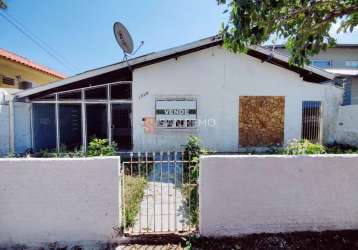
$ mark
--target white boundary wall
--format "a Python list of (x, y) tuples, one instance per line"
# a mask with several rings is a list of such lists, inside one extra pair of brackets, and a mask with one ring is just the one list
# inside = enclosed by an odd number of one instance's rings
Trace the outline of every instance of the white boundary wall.
[(339, 107), (339, 112), (336, 133), (336, 140), (338, 143), (349, 144), (354, 146), (358, 146), (358, 105), (350, 105), (348, 106), (343, 106)]
[(40, 242), (96, 240), (109, 240), (114, 232), (113, 227), (120, 227), (120, 181), (119, 177), (120, 161), (119, 157), (104, 157), (102, 158), (33, 159), (0, 159), (0, 244), (13, 243), (22, 243), (26, 244)]
[(210, 156), (202, 157), (200, 161), (200, 235), (205, 236), (232, 236), (252, 233), (269, 232), (282, 232), (314, 230), (358, 229), (358, 155), (326, 155), (324, 156)]

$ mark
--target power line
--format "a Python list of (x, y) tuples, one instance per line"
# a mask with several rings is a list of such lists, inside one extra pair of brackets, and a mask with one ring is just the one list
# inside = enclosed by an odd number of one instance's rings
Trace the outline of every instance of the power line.
[(29, 34), (38, 41), (40, 42), (49, 50), (55, 55), (59, 58), (65, 63), (73, 69), (79, 71), (79, 68), (70, 62), (64, 57), (60, 54), (47, 43), (32, 32), (24, 25), (18, 20), (14, 17), (7, 13), (5, 14), (9, 17), (25, 30), (26, 30), (28, 34)]
[[(9, 15), (2, 12), (0, 12), (0, 15), (8, 22), (20, 32), (33, 42), (47, 54), (59, 63), (66, 68), (71, 71), (76, 71), (76, 69), (72, 66), (68, 65), (65, 61), (62, 56), (55, 55), (57, 54), (57, 53), (47, 45), (47, 44), (37, 37), (35, 39), (35, 35), (31, 35), (31, 32), (25, 30), (26, 28), (19, 22), (10, 17)], [(45, 47), (47, 46), (48, 48)]]

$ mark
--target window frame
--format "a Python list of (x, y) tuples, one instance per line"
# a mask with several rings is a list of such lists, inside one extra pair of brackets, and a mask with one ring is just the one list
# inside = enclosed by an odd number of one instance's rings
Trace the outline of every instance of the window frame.
[[(345, 67), (351, 68), (354, 69), (358, 69), (358, 60), (345, 60)], [(356, 65), (357, 66), (347, 65), (347, 63), (348, 63), (352, 63)]]
[[(326, 68), (332, 68), (332, 60), (328, 59), (313, 59), (311, 60), (310, 61), (310, 65), (315, 67), (323, 69)], [(323, 62), (328, 62), (328, 67), (321, 67), (313, 64), (316, 63), (321, 63)]]

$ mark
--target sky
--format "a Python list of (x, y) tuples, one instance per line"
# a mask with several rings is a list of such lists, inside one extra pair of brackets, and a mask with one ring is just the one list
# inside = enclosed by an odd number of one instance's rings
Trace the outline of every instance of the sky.
[[(9, 8), (5, 11), (7, 16), (21, 24), (24, 30), (34, 36), (51, 54), (55, 54), (60, 62), (49, 55), (40, 48), (30, 39), (20, 32), (0, 15), (0, 47), (8, 50), (69, 76), (88, 70), (122, 61), (123, 53), (117, 44), (113, 34), (113, 22), (120, 21), (125, 25), (131, 34), (135, 43), (135, 47), (139, 46), (140, 42), (144, 40), (144, 46), (137, 52), (136, 56), (166, 49), (217, 34), (225, 18), (222, 7), (217, 5), (216, 0), (86, 0), (33, 0), (29, 1), (19, 0), (5, 0)], [(342, 34), (337, 36), (339, 43), (358, 43), (358, 31), (356, 30), (351, 34)]]

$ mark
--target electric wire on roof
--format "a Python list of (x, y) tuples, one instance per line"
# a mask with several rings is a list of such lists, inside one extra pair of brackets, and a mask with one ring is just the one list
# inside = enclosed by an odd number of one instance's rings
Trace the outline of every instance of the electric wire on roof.
[(80, 70), (75, 66), (70, 63), (62, 56), (52, 48), (44, 41), (37, 36), (28, 29), (20, 22), (13, 17), (8, 14), (9, 13), (0, 12), (0, 15), (9, 23), (15, 28), (29, 39), (34, 43), (48, 55), (53, 59), (66, 68), (72, 72), (76, 72)]

